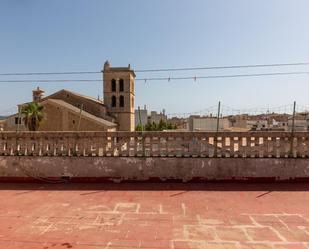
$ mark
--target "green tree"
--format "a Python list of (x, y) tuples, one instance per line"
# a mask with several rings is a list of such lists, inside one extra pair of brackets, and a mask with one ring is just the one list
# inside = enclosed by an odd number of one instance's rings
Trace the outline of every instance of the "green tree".
[(154, 131), (159, 131), (159, 128), (157, 123), (153, 122), (151, 126), (151, 130)]
[(173, 129), (174, 128), (172, 124), (170, 123), (167, 124), (167, 129)]
[(151, 131), (151, 123), (148, 121), (144, 128), (145, 128), (145, 131)]
[(161, 119), (158, 125), (158, 130), (161, 131), (168, 129), (167, 128), (167, 123), (163, 120)]
[(40, 124), (42, 121), (44, 117), (43, 110), (44, 107), (40, 104), (36, 102), (31, 102), (22, 107), (21, 112), (25, 126), (31, 131), (37, 131), (39, 128)]
[[(152, 122), (152, 123), (148, 121), (148, 122), (144, 127), (144, 131), (160, 131), (172, 129), (177, 129), (177, 126), (167, 122), (161, 119), (159, 123)], [(141, 129), (138, 124), (138, 126), (136, 128), (137, 131), (141, 131), (138, 129)]]
[(138, 124), (135, 129), (137, 131), (144, 131), (145, 129), (143, 125), (142, 124)]

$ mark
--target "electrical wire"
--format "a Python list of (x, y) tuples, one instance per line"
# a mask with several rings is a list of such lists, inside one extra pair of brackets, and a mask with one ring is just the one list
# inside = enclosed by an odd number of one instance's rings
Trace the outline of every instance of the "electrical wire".
[(56, 80), (48, 79), (36, 79), (32, 80), (0, 80), (0, 83), (29, 83), (40, 82), (44, 83), (59, 82), (102, 82), (102, 80), (98, 80), (84, 79), (54, 79)]
[[(139, 69), (133, 71), (139, 73), (152, 72), (163, 72), (186, 71), (209, 70), (233, 69), (252, 68), (275, 67), (300, 66), (304, 66), (309, 65), (309, 62), (298, 62), (296, 63), (286, 63), (264, 64), (258, 64), (240, 65), (220, 66), (216, 66), (194, 67), (172, 68), (145, 69)], [(43, 75), (69, 75), (92, 74), (100, 74), (103, 72), (101, 71), (73, 71), (69, 72), (29, 72), (21, 73), (17, 72), (13, 73), (0, 73), (0, 76), (20, 76)]]
[(0, 73), (0, 76), (23, 76), (40, 75), (72, 75), (89, 74), (98, 74), (103, 72), (98, 71), (92, 72), (88, 71), (90, 72), (85, 71), (81, 71), (79, 72), (37, 72), (19, 73)]
[[(163, 81), (168, 80), (166, 81), (177, 80), (192, 80), (196, 81), (198, 79), (209, 79), (228, 78), (232, 78), (253, 77), (274, 76), (295, 75), (305, 75), (309, 74), (309, 71), (299, 71), (297, 72), (281, 72), (267, 73), (245, 74), (220, 75), (199, 76), (177, 77), (165, 77), (143, 78), (138, 78), (134, 80), (137, 81), (145, 81), (143, 82), (152, 81)], [(31, 80), (0, 80), (0, 83), (25, 83), (29, 82), (33, 83), (36, 82), (40, 82), (44, 83), (51, 82), (102, 82), (102, 80), (100, 79), (47, 79), (35, 79)]]
[(159, 72), (178, 71), (185, 71), (204, 70), (211, 70), (230, 69), (250, 68), (275, 67), (294, 66), (302, 66), (309, 65), (309, 62), (303, 62), (299, 63), (287, 63), (267, 64), (260, 64), (242, 65), (222, 66), (199, 67), (176, 68), (156, 69), (149, 69), (133, 70), (136, 72)]
[(191, 79), (196, 81), (198, 79), (207, 79), (226, 78), (231, 78), (248, 77), (252, 77), (271, 76), (290, 75), (304, 75), (309, 74), (309, 71), (300, 71), (296, 72), (282, 72), (266, 73), (246, 74), (241, 74), (223, 75), (219, 75), (199, 76), (179, 77), (167, 77), (147, 78), (143, 78), (135, 79), (141, 81), (146, 81), (146, 82), (151, 80), (152, 81), (169, 80), (167, 81), (176, 80), (187, 80)]

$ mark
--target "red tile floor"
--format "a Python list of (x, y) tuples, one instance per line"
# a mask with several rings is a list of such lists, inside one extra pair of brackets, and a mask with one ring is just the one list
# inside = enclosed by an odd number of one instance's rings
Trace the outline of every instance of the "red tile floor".
[(13, 249), (17, 248), (30, 249), (63, 249), (67, 248), (80, 249), (109, 249), (148, 248), (183, 249), (190, 248), (247, 249), (252, 248), (269, 249), (309, 249), (309, 184), (243, 184), (230, 183), (218, 184), (210, 183), (206, 184), (150, 183), (95, 184), (12, 184), (0, 184), (0, 249)]

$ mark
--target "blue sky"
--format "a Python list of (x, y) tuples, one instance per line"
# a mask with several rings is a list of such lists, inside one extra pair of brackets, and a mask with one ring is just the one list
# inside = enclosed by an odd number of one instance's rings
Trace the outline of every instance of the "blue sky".
[[(119, 0), (108, 1), (100, 0), (55, 0), (51, 1), (33, 0), (1, 0), (0, 8), (0, 73), (17, 72), (76, 71), (99, 71), (107, 58), (115, 66), (125, 66), (130, 63), (134, 69), (259, 64), (302, 62), (309, 62), (309, 0), (146, 0), (133, 0), (129, 1)], [(283, 76), (254, 78), (212, 79), (163, 82), (136, 82), (136, 105), (147, 105), (149, 109), (158, 110), (165, 108), (168, 113), (196, 111), (214, 105), (220, 100), (226, 105), (238, 108), (246, 108), (285, 105), (294, 101), (309, 106), (309, 75), (301, 76)], [(12, 79), (33, 79), (35, 83), (1, 83), (0, 102), (0, 115), (9, 112), (18, 103), (31, 100), (31, 90), (38, 85), (48, 94), (64, 88), (95, 97), (102, 96), (102, 83), (39, 83), (36, 79), (100, 78), (96, 75), (72, 77), (56, 76), (15, 77), (1, 76), (1, 80)], [(287, 71), (309, 71), (309, 66), (297, 67), (237, 70), (185, 72), (162, 74), (137, 74), (139, 78), (157, 76), (199, 76), (224, 74)]]

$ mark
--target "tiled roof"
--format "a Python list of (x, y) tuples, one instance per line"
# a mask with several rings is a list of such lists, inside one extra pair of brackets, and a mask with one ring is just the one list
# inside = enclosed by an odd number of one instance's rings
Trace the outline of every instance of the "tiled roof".
[(42, 99), (42, 101), (46, 99), (51, 99), (52, 97), (60, 92), (65, 91), (63, 92), (69, 93), (73, 95), (87, 99), (92, 101), (98, 104), (103, 105), (104, 105), (104, 102), (92, 97), (80, 94), (69, 90), (63, 89), (50, 95)]

